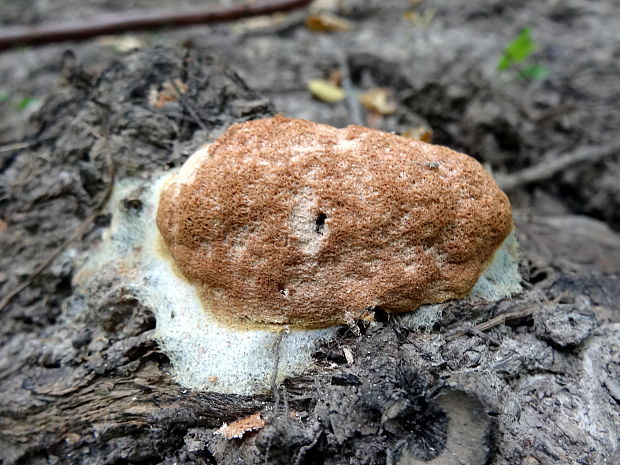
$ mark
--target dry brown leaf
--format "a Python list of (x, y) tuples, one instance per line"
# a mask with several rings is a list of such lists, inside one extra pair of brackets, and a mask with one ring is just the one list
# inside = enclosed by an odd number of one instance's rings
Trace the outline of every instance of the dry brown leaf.
[(431, 128), (427, 126), (420, 126), (418, 127), (411, 128), (402, 133), (402, 136), (418, 140), (429, 143), (432, 141), (432, 135), (433, 133)]
[(397, 108), (396, 102), (394, 100), (392, 90), (387, 88), (376, 88), (368, 91), (359, 96), (360, 103), (369, 111), (382, 115), (386, 115), (393, 114)]
[(265, 424), (264, 420), (261, 418), (259, 412), (235, 421), (229, 424), (225, 423), (218, 429), (217, 433), (218, 433), (228, 440), (238, 438), (242, 438), (247, 432), (256, 431), (263, 428)]
[(326, 80), (315, 79), (317, 80), (312, 80), (307, 83), (307, 87), (314, 97), (324, 102), (333, 103), (343, 100), (346, 95), (343, 89)]
[(323, 32), (333, 32), (348, 31), (353, 28), (353, 23), (348, 20), (327, 12), (322, 12), (320, 13), (308, 15), (306, 19), (306, 27), (312, 31)]
[(148, 100), (149, 104), (157, 108), (160, 108), (171, 102), (176, 102), (178, 99), (178, 92), (185, 94), (189, 87), (177, 77), (174, 81), (175, 86), (169, 81), (164, 82), (159, 88), (153, 86), (150, 90)]
[(8, 224), (2, 219), (0, 219), (0, 232), (1, 232), (5, 231), (8, 227)]
[(410, 11), (405, 11), (403, 14), (403, 18), (408, 21), (415, 23), (417, 21), (418, 17), (418, 13), (416, 11), (408, 10)]
[(339, 69), (335, 69), (331, 71), (327, 80), (330, 83), (338, 87), (341, 87), (342, 81), (342, 71)]

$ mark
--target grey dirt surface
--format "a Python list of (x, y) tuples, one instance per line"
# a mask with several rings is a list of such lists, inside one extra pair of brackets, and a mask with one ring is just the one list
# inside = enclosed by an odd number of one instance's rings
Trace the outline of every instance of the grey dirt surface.
[[(102, 269), (86, 293), (75, 291), (74, 275), (111, 223), (106, 203), (114, 183), (129, 177), (151, 178), (158, 172), (178, 166), (200, 145), (215, 138), (232, 123), (279, 113), (342, 126), (351, 123), (354, 99), (330, 105), (314, 100), (304, 87), (308, 79), (328, 77), (335, 70), (350, 76), (352, 94), (376, 87), (390, 87), (397, 105), (395, 113), (381, 117), (358, 108), (365, 124), (400, 133), (423, 124), (433, 129), (434, 141), (471, 154), (500, 174), (511, 174), (587, 146), (603, 148), (617, 144), (620, 47), (616, 38), (620, 16), (614, 1), (349, 1), (333, 2), (334, 12), (352, 21), (353, 30), (324, 35), (304, 27), (305, 11), (231, 24), (131, 36), (142, 49), (121, 54), (103, 40), (11, 51), (0, 56), (0, 301), (24, 283), (28, 285), (0, 310), (0, 464), (429, 464), (620, 464), (620, 235), (620, 164), (617, 153), (559, 170), (554, 176), (517, 186), (510, 193), (523, 254), (524, 292), (496, 304), (451, 302), (441, 305), (442, 317), (432, 328), (416, 329), (378, 310), (375, 322), (356, 322), (314, 354), (315, 364), (305, 375), (287, 380), (270, 395), (243, 397), (185, 390), (173, 381), (169, 359), (157, 349), (153, 314), (111, 270)], [(66, 19), (123, 9), (115, 2), (65, 2), (0, 2), (0, 25)], [(529, 27), (540, 45), (533, 58), (549, 70), (546, 79), (527, 81), (495, 69), (502, 50), (522, 27)], [(259, 412), (266, 426), (239, 439), (226, 439), (216, 431), (223, 425)], [(138, 193), (122, 201), (128, 215), (142, 208)], [(172, 90), (170, 82), (181, 83), (184, 94)], [(151, 2), (127, 2), (144, 8)]]

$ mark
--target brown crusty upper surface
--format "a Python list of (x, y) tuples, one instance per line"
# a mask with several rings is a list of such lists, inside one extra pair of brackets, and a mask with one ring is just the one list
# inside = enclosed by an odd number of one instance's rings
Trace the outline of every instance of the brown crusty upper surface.
[(481, 165), (471, 157), (449, 149), (355, 125), (340, 129), (303, 120), (276, 117), (233, 125), (208, 149), (191, 158), (183, 169), (164, 186), (156, 221), (168, 249), (183, 274), (198, 287), (205, 303), (218, 318), (237, 323), (322, 327), (341, 323), (374, 305), (390, 312), (410, 311), (424, 303), (434, 303), (467, 295), (496, 249), (513, 228), (509, 200)]

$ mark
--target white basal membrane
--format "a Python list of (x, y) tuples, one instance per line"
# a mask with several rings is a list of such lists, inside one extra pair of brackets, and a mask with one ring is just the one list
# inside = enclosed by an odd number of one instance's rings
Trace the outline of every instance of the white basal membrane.
[[(136, 179), (125, 180), (116, 184), (109, 205), (113, 220), (98, 250), (90, 255), (75, 279), (76, 288), (85, 292), (103, 267), (110, 267), (126, 281), (126, 286), (141, 302), (153, 311), (157, 322), (156, 335), (160, 348), (171, 360), (174, 377), (179, 384), (190, 389), (250, 395), (269, 391), (273, 380), (278, 383), (287, 377), (299, 375), (313, 364), (312, 354), (320, 344), (334, 337), (338, 327), (314, 330), (289, 329), (280, 332), (264, 329), (241, 329), (228, 327), (215, 320), (204, 306), (195, 287), (185, 279), (174, 268), (156, 226), (157, 205), (161, 188), (171, 174), (166, 174), (153, 183)], [(518, 269), (517, 245), (513, 233), (506, 240), (473, 289), (470, 297), (488, 300), (498, 300), (521, 290)], [(439, 317), (433, 305), (422, 307), (406, 318), (425, 320)], [(122, 199), (139, 197), (143, 208), (138, 211), (128, 211), (122, 208)]]

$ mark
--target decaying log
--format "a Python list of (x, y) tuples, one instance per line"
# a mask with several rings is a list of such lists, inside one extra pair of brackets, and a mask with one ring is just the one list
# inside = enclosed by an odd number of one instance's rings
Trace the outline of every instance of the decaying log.
[[(358, 323), (357, 331), (344, 331), (315, 354), (316, 367), (276, 388), (278, 394), (248, 397), (192, 392), (174, 383), (168, 358), (157, 349), (152, 314), (110, 270), (102, 269), (87, 293), (74, 287), (73, 278), (84, 258), (96, 247), (111, 218), (98, 205), (113, 180), (106, 166), (113, 159), (116, 181), (129, 177), (143, 177), (180, 165), (193, 150), (234, 122), (271, 115), (275, 112), (268, 100), (248, 88), (233, 72), (199, 52), (156, 48), (124, 56), (95, 78), (73, 68), (33, 120), (32, 144), (0, 152), (0, 183), (10, 188), (0, 206), (7, 228), (0, 233), (0, 292), (3, 297), (27, 278), (94, 213), (91, 229), (80, 235), (9, 302), (0, 317), (0, 462), (4, 464), (72, 463), (331, 464), (453, 464), (465, 456), (468, 463), (614, 463), (617, 452), (618, 378), (620, 370), (619, 279), (608, 257), (619, 250), (617, 233), (588, 236), (574, 218), (517, 221), (524, 250), (525, 292), (497, 304), (450, 302), (439, 307), (444, 316), (428, 331), (416, 331), (397, 318), (379, 314), (375, 323)], [(259, 412), (266, 426), (229, 440), (217, 432), (223, 423), (240, 419)], [(471, 328), (501, 315), (514, 315), (525, 308), (533, 309), (482, 333)], [(589, 254), (568, 254), (566, 249), (576, 238), (590, 245)], [(129, 195), (122, 203), (129, 213), (142, 206)], [(183, 105), (172, 81), (192, 106)], [(449, 340), (448, 335), (461, 331), (465, 335)]]

